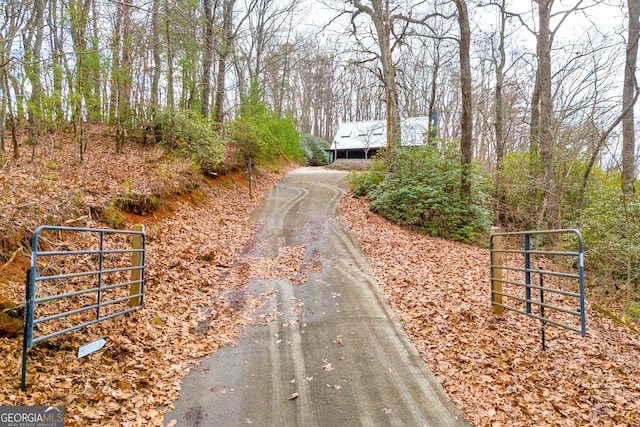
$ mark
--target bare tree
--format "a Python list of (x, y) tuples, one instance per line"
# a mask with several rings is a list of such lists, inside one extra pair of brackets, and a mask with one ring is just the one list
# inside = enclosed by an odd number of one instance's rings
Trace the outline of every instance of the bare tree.
[(118, 39), (120, 54), (116, 75), (115, 87), (116, 91), (116, 153), (120, 154), (123, 152), (125, 140), (125, 126), (129, 126), (130, 116), (131, 76), (131, 5), (130, 0), (124, 0), (124, 2), (118, 4), (118, 16), (121, 23), (121, 32)]
[(461, 195), (463, 199), (470, 200), (472, 187), (471, 178), (471, 167), (473, 151), (472, 138), (473, 129), (472, 96), (472, 83), (470, 53), (471, 35), (467, 6), (465, 0), (455, 0), (455, 4), (458, 12), (457, 16), (460, 32), (460, 47), (459, 51), (460, 61), (460, 71), (462, 110), (461, 121), (461, 138), (460, 147), (462, 168), (461, 179)]
[(636, 70), (638, 49), (638, 45), (640, 38), (640, 0), (628, 0), (628, 33), (626, 49), (624, 78), (623, 89), (623, 107), (627, 110), (622, 120), (623, 129), (622, 134), (622, 184), (623, 191), (628, 194), (634, 193), (634, 184), (636, 173), (635, 142), (635, 136), (634, 107), (637, 97), (638, 83), (636, 77)]
[[(44, 12), (45, 4), (44, 0), (34, 0), (32, 13), (29, 20), (25, 26), (25, 30), (22, 35), (23, 46), (25, 59), (25, 70), (31, 86), (31, 95), (27, 108), (28, 112), (29, 134), (29, 140), (33, 147), (39, 143), (39, 136), (40, 132), (39, 125), (42, 113), (42, 92), (41, 69), (41, 54), (44, 35)], [(33, 150), (32, 152), (32, 162), (33, 160)]]
[[(387, 127), (387, 154), (392, 168), (395, 163), (395, 151), (401, 144), (401, 137), (400, 114), (398, 106), (398, 94), (395, 71), (392, 56), (394, 46), (391, 42), (392, 26), (397, 18), (391, 16), (390, 1), (385, 0), (384, 5), (382, 0), (369, 0), (367, 4), (359, 0), (354, 0), (353, 5), (356, 10), (352, 17), (353, 34), (356, 34), (357, 23), (356, 19), (361, 13), (369, 17), (375, 29), (375, 35), (379, 50), (375, 54), (381, 65), (382, 69), (381, 77), (385, 88)], [(400, 34), (401, 37), (396, 39), (396, 43), (402, 40), (406, 34), (403, 30)]]
[(222, 123), (224, 119), (224, 109), (223, 109), (225, 93), (225, 84), (227, 60), (228, 56), (231, 51), (234, 40), (238, 31), (233, 29), (233, 11), (235, 0), (223, 0), (222, 7), (222, 20), (223, 18), (222, 31), (218, 47), (218, 61), (216, 82), (215, 103), (215, 122)]
[(203, 55), (202, 68), (203, 66), (202, 78), (201, 82), (202, 90), (201, 113), (203, 118), (208, 118), (210, 114), (211, 90), (211, 71), (213, 63), (214, 45), (214, 8), (212, 4), (212, 0), (203, 0), (204, 18), (204, 32)]
[(3, 12), (3, 18), (0, 22), (0, 82), (2, 97), (2, 101), (0, 115), (0, 157), (4, 157), (5, 149), (5, 123), (8, 122), (11, 133), (11, 137), (13, 150), (13, 158), (18, 160), (19, 156), (16, 123), (12, 102), (10, 82), (11, 78), (10, 73), (10, 66), (13, 60), (11, 56), (11, 46), (25, 22), (28, 5), (16, 2), (8, 2)]
[(227, 62), (230, 54), (234, 51), (233, 46), (243, 23), (249, 18), (250, 14), (255, 8), (259, 0), (250, 0), (248, 4), (245, 13), (235, 27), (233, 21), (235, 0), (215, 0), (222, 2), (222, 28), (217, 50), (218, 55), (218, 59), (215, 96), (214, 119), (218, 124), (224, 122), (224, 102), (226, 95), (225, 85), (227, 66)]
[(152, 39), (153, 70), (151, 86), (150, 102), (151, 104), (151, 114), (154, 119), (159, 106), (159, 89), (162, 70), (162, 62), (161, 55), (162, 49), (161, 36), (162, 32), (160, 16), (161, 4), (161, 0), (153, 0), (151, 13)]

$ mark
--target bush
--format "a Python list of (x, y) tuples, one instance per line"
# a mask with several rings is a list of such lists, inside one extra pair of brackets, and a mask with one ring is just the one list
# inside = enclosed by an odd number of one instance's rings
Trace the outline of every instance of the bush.
[(168, 112), (159, 112), (156, 117), (156, 131), (157, 139), (164, 148), (169, 149), (193, 160), (204, 174), (210, 174), (217, 173), (224, 158), (227, 142), (214, 128), (209, 122), (190, 111), (180, 111), (175, 114), (173, 132), (171, 136), (171, 120)]
[[(501, 179), (502, 204), (496, 213), (500, 218), (503, 226), (519, 230), (531, 230), (547, 227), (541, 221), (541, 213), (544, 208), (544, 186), (541, 175), (531, 176), (530, 170), (533, 166), (535, 175), (541, 173), (540, 157), (536, 155), (532, 161), (529, 152), (513, 152), (506, 155), (502, 160)], [(554, 190), (560, 200), (562, 212), (561, 218), (564, 225), (574, 223), (578, 216), (577, 207), (580, 189), (586, 168), (586, 161), (577, 154), (572, 157), (565, 153), (563, 157), (556, 155), (554, 159), (555, 164), (554, 169), (556, 186)]]
[(268, 130), (263, 128), (248, 120), (240, 119), (233, 122), (225, 124), (224, 129), (226, 137), (229, 141), (230, 155), (236, 162), (243, 165), (247, 163), (250, 159), (257, 164), (269, 162), (273, 162), (277, 154), (277, 140)]
[(274, 152), (279, 156), (291, 161), (301, 162), (305, 159), (301, 148), (300, 135), (296, 129), (296, 123), (292, 117), (280, 117), (274, 112), (269, 109), (261, 102), (258, 88), (255, 82), (251, 84), (250, 94), (243, 98), (241, 107), (240, 116), (236, 121), (252, 125), (259, 134), (271, 136), (267, 150), (270, 153)]
[(583, 235), (585, 250), (585, 267), (602, 277), (611, 280), (615, 283), (615, 291), (623, 289), (631, 296), (637, 294), (640, 280), (640, 202), (634, 198), (623, 199), (620, 188), (620, 173), (608, 177), (602, 176), (594, 178), (585, 198), (585, 205), (577, 225)]
[(301, 138), (301, 146), (304, 156), (304, 161), (306, 165), (313, 166), (323, 166), (329, 164), (329, 155), (327, 151), (330, 147), (329, 143), (328, 143), (322, 139), (309, 134), (304, 134)]
[(397, 223), (416, 226), (422, 229), (425, 233), (467, 242), (478, 241), (491, 226), (491, 214), (485, 207), (484, 192), (488, 189), (487, 182), (476, 167), (472, 172), (474, 192), (471, 203), (461, 198), (460, 185), (461, 166), (458, 153), (450, 150), (441, 153), (433, 147), (404, 148), (398, 155), (397, 170), (391, 173), (383, 173), (381, 169), (382, 162), (374, 163), (374, 169), (352, 179), (355, 193), (366, 195), (371, 202), (371, 210)]
[(348, 178), (355, 196), (358, 197), (366, 197), (382, 183), (385, 178), (387, 170), (386, 164), (383, 157), (374, 157), (371, 161), (368, 170), (364, 172), (352, 171)]

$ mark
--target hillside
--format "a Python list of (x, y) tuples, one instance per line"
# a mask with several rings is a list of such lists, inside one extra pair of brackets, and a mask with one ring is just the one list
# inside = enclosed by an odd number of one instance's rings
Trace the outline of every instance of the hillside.
[[(226, 270), (252, 237), (253, 227), (248, 216), (264, 194), (286, 171), (263, 170), (255, 177), (254, 198), (250, 200), (246, 180), (242, 175), (205, 179), (191, 169), (191, 162), (168, 157), (156, 148), (132, 144), (127, 146), (123, 155), (115, 155), (112, 139), (107, 130), (94, 129), (84, 161), (80, 164), (72, 142), (56, 140), (54, 144), (37, 146), (33, 164), (25, 147), (20, 160), (11, 161), (0, 170), (0, 250), (0, 295), (17, 303), (23, 300), (25, 271), (29, 264), (28, 245), (31, 231), (42, 223), (76, 226), (105, 227), (116, 224), (129, 229), (135, 222), (146, 225), (147, 243), (146, 306), (132, 315), (118, 317), (36, 345), (29, 353), (27, 392), (20, 391), (21, 332), (17, 338), (0, 338), (0, 367), (4, 373), (0, 388), (0, 405), (65, 405), (67, 425), (161, 425), (162, 409), (176, 399), (181, 379), (193, 364), (193, 360), (234, 342), (247, 318), (241, 307), (231, 308), (223, 295), (243, 285), (242, 277), (225, 277)], [(99, 352), (78, 360), (75, 355), (79, 346), (102, 337), (108, 337), (107, 347)], [(116, 206), (128, 206), (148, 213), (141, 215), (119, 211)], [(157, 205), (153, 208), (143, 209), (150, 199)]]
[[(20, 160), (7, 162), (0, 170), (0, 295), (17, 303), (23, 299), (30, 232), (42, 223), (95, 227), (145, 225), (148, 239), (146, 306), (132, 315), (110, 320), (35, 346), (30, 352), (27, 392), (19, 390), (21, 338), (0, 338), (0, 367), (5, 374), (0, 384), (0, 405), (65, 405), (67, 425), (141, 426), (162, 425), (162, 414), (177, 397), (182, 377), (198, 362), (194, 359), (235, 343), (253, 308), (263, 303), (260, 299), (229, 298), (239, 294), (248, 277), (227, 274), (230, 266), (253, 237), (254, 228), (248, 216), (265, 192), (289, 169), (261, 170), (255, 179), (254, 198), (250, 200), (244, 175), (204, 178), (192, 170), (190, 162), (169, 157), (155, 147), (127, 144), (124, 155), (115, 155), (112, 136), (107, 129), (94, 128), (84, 161), (80, 163), (72, 141), (59, 140), (36, 147), (33, 164), (26, 146)], [(386, 296), (421, 355), (457, 405), (474, 425), (640, 425), (640, 337), (594, 310), (588, 309), (588, 338), (554, 328), (548, 331), (549, 348), (545, 353), (540, 349), (539, 322), (510, 313), (496, 319), (489, 305), (488, 250), (423, 236), (392, 224), (369, 212), (367, 202), (347, 196), (341, 204), (343, 219), (348, 223), (367, 257)], [(109, 339), (104, 350), (77, 360), (77, 347), (105, 335)]]
[(369, 260), (383, 292), (425, 361), (450, 396), (474, 426), (569, 426), (580, 425), (603, 426), (640, 426), (640, 335), (618, 324), (592, 308), (587, 308), (587, 335), (584, 339), (577, 333), (555, 327), (547, 327), (547, 351), (541, 349), (540, 322), (510, 311), (498, 318), (491, 309), (489, 250), (421, 235), (393, 224), (369, 212), (367, 201), (347, 196), (341, 201), (343, 214)]

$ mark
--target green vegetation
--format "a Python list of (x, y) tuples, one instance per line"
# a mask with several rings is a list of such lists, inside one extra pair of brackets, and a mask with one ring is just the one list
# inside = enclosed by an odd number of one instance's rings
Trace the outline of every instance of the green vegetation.
[[(562, 206), (561, 228), (578, 228), (584, 237), (585, 269), (592, 274), (593, 279), (586, 284), (590, 289), (616, 299), (622, 299), (628, 307), (640, 294), (640, 202), (633, 196), (625, 196), (621, 189), (621, 172), (606, 172), (596, 167), (592, 169), (589, 181), (581, 198), (581, 188), (587, 162), (576, 155), (577, 159), (557, 159), (555, 182), (559, 183), (557, 190)], [(508, 229), (522, 230), (546, 228), (541, 217), (544, 208), (542, 186), (539, 180), (529, 178), (528, 168), (539, 168), (539, 160), (534, 158), (532, 163), (528, 154), (513, 152), (503, 158), (501, 178), (504, 199), (497, 206), (502, 225)]]
[(156, 130), (157, 138), (164, 147), (192, 160), (200, 169), (203, 174), (215, 174), (220, 168), (224, 158), (227, 142), (210, 122), (190, 111), (178, 111), (174, 118), (173, 132), (170, 132), (172, 128), (170, 115), (166, 112), (159, 112), (156, 117)]
[(486, 206), (486, 195), (489, 189), (488, 182), (477, 167), (473, 169), (472, 176), (475, 184), (471, 202), (461, 198), (460, 180), (461, 168), (459, 152), (453, 149), (445, 149), (442, 153), (433, 147), (403, 148), (398, 154), (396, 171), (387, 172), (382, 161), (376, 159), (370, 171), (350, 175), (356, 195), (365, 196), (370, 200), (372, 210), (395, 222), (418, 227), (425, 233), (466, 242), (479, 242), (486, 233), (491, 224), (491, 215)]
[(117, 206), (117, 202), (115, 200), (111, 200), (104, 208), (99, 209), (98, 214), (100, 218), (110, 228), (119, 229), (124, 225), (126, 220), (124, 216)]
[(322, 139), (309, 134), (303, 134), (301, 138), (301, 146), (304, 156), (304, 164), (311, 166), (323, 166), (329, 164), (329, 155), (327, 151), (330, 147), (329, 143)]
[(270, 160), (278, 156), (291, 161), (302, 162), (304, 158), (300, 142), (300, 135), (296, 129), (296, 123), (292, 116), (280, 117), (273, 111), (268, 108), (260, 99), (259, 91), (255, 82), (252, 86), (251, 93), (243, 99), (239, 116), (236, 120), (236, 123), (240, 123), (254, 130), (260, 136), (268, 139), (267, 146), (263, 146), (263, 151), (258, 152), (256, 159), (260, 160), (263, 155)]
[(155, 124), (156, 140), (166, 149), (183, 157), (191, 159), (205, 175), (229, 172), (243, 169), (250, 158), (256, 164), (274, 163), (278, 158), (302, 163), (304, 156), (300, 144), (300, 136), (296, 129), (294, 120), (290, 118), (281, 118), (258, 102), (242, 109), (242, 113), (235, 121), (219, 126), (203, 118), (191, 111), (180, 111), (176, 113), (172, 127), (170, 115), (166, 112), (158, 113)]
[(585, 268), (595, 273), (600, 285), (608, 284), (606, 292), (623, 296), (627, 305), (640, 294), (640, 202), (634, 198), (625, 198), (620, 188), (620, 173), (608, 175), (598, 169), (599, 178), (593, 179), (585, 197), (585, 205), (576, 224), (583, 234), (585, 247)]

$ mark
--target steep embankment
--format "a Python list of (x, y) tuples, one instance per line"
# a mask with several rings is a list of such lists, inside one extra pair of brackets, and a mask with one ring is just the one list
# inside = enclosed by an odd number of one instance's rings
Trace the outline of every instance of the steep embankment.
[[(0, 405), (65, 405), (66, 425), (160, 426), (162, 409), (177, 397), (181, 379), (194, 359), (234, 342), (245, 319), (242, 306), (230, 307), (223, 295), (241, 286), (243, 278), (227, 276), (228, 267), (252, 237), (253, 227), (248, 216), (264, 194), (286, 171), (263, 171), (255, 178), (254, 199), (249, 199), (247, 183), (243, 176), (205, 179), (191, 169), (191, 162), (166, 156), (157, 148), (130, 144), (123, 155), (115, 155), (113, 141), (106, 130), (94, 129), (82, 164), (72, 143), (60, 140), (36, 147), (34, 161), (29, 161), (30, 153), (25, 148), (20, 160), (8, 162), (0, 171), (0, 295), (15, 302), (23, 300), (25, 271), (29, 265), (28, 250), (30, 234), (36, 226), (43, 224), (97, 227), (115, 226), (129, 228), (136, 222), (146, 225), (147, 244), (146, 308), (128, 316), (115, 318), (35, 345), (29, 353), (27, 392), (20, 391), (21, 332), (14, 338), (0, 338), (0, 369), (4, 373), (0, 388)], [(78, 346), (102, 337), (108, 337), (105, 349), (81, 359), (77, 359)], [(73, 245), (68, 235), (56, 244)]]

